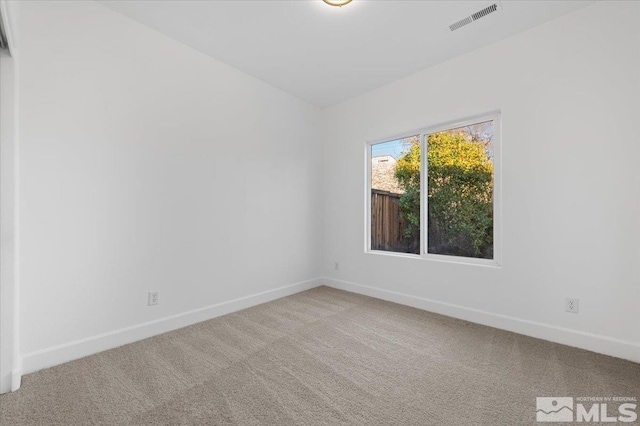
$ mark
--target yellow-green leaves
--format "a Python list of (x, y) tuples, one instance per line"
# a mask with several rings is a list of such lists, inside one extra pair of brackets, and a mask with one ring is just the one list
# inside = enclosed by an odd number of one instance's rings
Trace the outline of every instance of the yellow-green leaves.
[[(493, 166), (487, 152), (489, 142), (462, 130), (451, 130), (428, 135), (427, 166), (428, 240), (428, 253), (434, 253), (473, 257), (491, 258), (493, 247)], [(400, 199), (400, 205), (403, 216), (412, 224), (405, 233), (408, 238), (415, 237), (419, 234), (420, 224), (420, 144), (415, 140), (410, 148), (397, 162), (395, 175), (406, 191)]]

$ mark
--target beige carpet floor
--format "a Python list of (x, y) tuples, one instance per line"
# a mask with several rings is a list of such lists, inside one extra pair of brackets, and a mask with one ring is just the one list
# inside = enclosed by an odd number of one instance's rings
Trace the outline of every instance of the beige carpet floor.
[(640, 365), (601, 355), (458, 320), (383, 301), (325, 287), (321, 287), (25, 376), (20, 391), (0, 396), (0, 425), (275, 425), (506, 425), (535, 424), (536, 396), (633, 396), (640, 399)]

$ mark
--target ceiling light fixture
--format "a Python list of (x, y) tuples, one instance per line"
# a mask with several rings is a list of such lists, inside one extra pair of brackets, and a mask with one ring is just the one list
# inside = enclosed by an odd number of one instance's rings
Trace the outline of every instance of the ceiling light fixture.
[(323, 0), (325, 3), (331, 6), (341, 7), (351, 2), (353, 0)]

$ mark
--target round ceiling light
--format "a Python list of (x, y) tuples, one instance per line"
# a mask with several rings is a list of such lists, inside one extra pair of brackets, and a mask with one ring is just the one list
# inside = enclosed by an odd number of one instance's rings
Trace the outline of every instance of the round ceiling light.
[(341, 7), (351, 2), (353, 0), (322, 0), (327, 4), (333, 6)]

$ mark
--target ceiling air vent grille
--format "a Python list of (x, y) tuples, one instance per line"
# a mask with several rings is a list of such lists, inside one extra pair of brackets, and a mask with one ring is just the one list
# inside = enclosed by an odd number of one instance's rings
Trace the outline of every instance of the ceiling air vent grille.
[(451, 31), (454, 31), (474, 21), (470, 18), (472, 17), (467, 17), (451, 25), (450, 26)]
[(486, 16), (497, 11), (499, 6), (495, 3), (487, 7), (450, 25), (449, 27), (451, 31), (454, 31), (473, 22)]
[(497, 4), (494, 4), (481, 10), (471, 15), (474, 21), (479, 19), (489, 14), (497, 11)]

